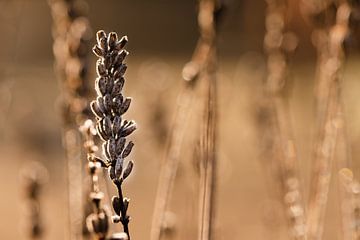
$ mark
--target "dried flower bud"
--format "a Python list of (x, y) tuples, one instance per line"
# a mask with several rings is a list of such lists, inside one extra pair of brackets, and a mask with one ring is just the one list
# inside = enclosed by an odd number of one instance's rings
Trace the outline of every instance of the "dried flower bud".
[(103, 117), (103, 113), (100, 109), (96, 101), (92, 101), (90, 104), (90, 107), (92, 111), (96, 116), (97, 118), (101, 118)]
[(112, 135), (112, 131), (111, 127), (112, 123), (110, 117), (106, 116), (107, 117), (103, 118), (102, 123), (102, 127), (104, 131), (105, 134), (110, 137)]
[(104, 105), (106, 112), (111, 113), (112, 105), (112, 99), (110, 95), (111, 94), (106, 94), (103, 99), (104, 99)]
[(98, 96), (96, 101), (97, 101), (98, 108), (100, 112), (104, 113), (102, 114), (108, 113), (106, 110), (103, 97)]
[(118, 37), (116, 33), (114, 32), (110, 32), (108, 36), (108, 47), (109, 45), (110, 49), (113, 49), (115, 47), (118, 40)]
[(129, 205), (130, 199), (126, 198), (124, 198), (124, 202), (123, 200), (125, 210), (127, 211)]
[(105, 155), (105, 156), (108, 160), (110, 163), (111, 165), (112, 163), (112, 159), (110, 155), (109, 156), (108, 147), (109, 141), (107, 141), (103, 143), (102, 146), (102, 150)]
[(116, 44), (116, 49), (120, 51), (120, 50), (124, 48), (128, 41), (128, 40), (127, 36), (123, 36)]
[(121, 212), (120, 209), (121, 211), (121, 201), (117, 196), (113, 196), (112, 199), (112, 205), (114, 210), (116, 214), (120, 216)]
[(111, 93), (113, 96), (117, 96), (117, 95), (121, 94), (122, 89), (124, 84), (124, 78), (121, 78), (117, 80), (114, 83), (114, 85)]
[(123, 103), (123, 97), (121, 93), (120, 94), (113, 98), (113, 109), (116, 114), (120, 115), (122, 115), (118, 113), (121, 111), (119, 111)]
[(105, 31), (101, 30), (97, 32), (96, 34), (97, 40), (97, 42), (100, 46), (101, 40), (101, 39), (106, 38), (106, 34)]
[(95, 55), (99, 57), (103, 57), (104, 55), (104, 51), (97, 45), (95, 45), (92, 50), (95, 54)]
[(129, 109), (130, 105), (132, 99), (128, 97), (127, 97), (123, 103), (122, 104), (119, 110), (119, 114), (122, 115)]
[(121, 137), (125, 137), (129, 135), (136, 130), (137, 127), (135, 122), (131, 121), (132, 122), (128, 122), (130, 123), (126, 125), (121, 131), (120, 135)]
[(106, 94), (106, 78), (102, 77), (100, 77), (96, 79), (96, 90), (98, 90), (102, 96)]
[(111, 140), (110, 138), (107, 145), (107, 149), (108, 153), (110, 156), (112, 160), (116, 158), (116, 143), (115, 139), (111, 138)]
[(115, 174), (117, 178), (118, 179), (119, 179), (122, 173), (123, 167), (123, 158), (118, 158), (116, 161), (115, 170)]
[(115, 116), (113, 120), (113, 124), (112, 129), (113, 133), (116, 134), (120, 131), (122, 124), (122, 120), (121, 116)]
[(118, 139), (117, 138), (116, 145), (116, 152), (119, 156), (120, 155), (124, 148), (126, 140), (126, 139), (122, 137)]
[(123, 180), (124, 180), (129, 176), (132, 171), (133, 167), (133, 162), (131, 161), (129, 161), (125, 170), (123, 174)]
[(122, 158), (126, 158), (131, 152), (134, 145), (135, 144), (131, 141), (130, 141), (122, 153)]
[(121, 50), (119, 54), (116, 56), (115, 60), (115, 64), (120, 66), (124, 60), (125, 58), (129, 53), (129, 52), (125, 50)]
[(104, 63), (100, 60), (98, 60), (96, 64), (97, 66), (97, 74), (100, 76), (105, 76), (106, 74), (106, 68)]
[(101, 122), (97, 122), (96, 127), (98, 133), (100, 137), (103, 141), (107, 141), (109, 138), (109, 137), (104, 131), (102, 127), (102, 126)]

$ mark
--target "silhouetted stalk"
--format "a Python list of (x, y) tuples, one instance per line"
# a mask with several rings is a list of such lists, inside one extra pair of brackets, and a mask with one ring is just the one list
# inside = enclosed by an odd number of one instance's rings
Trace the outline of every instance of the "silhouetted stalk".
[(300, 182), (298, 175), (297, 157), (288, 108), (288, 103), (284, 96), (285, 87), (287, 78), (288, 53), (292, 52), (296, 48), (297, 42), (293, 34), (286, 32), (287, 20), (285, 17), (288, 1), (267, 0), (266, 23), (266, 32), (264, 42), (264, 46), (268, 56), (267, 65), (268, 75), (266, 81), (266, 89), (270, 100), (272, 116), (273, 127), (275, 135), (278, 152), (277, 159), (280, 171), (280, 181), (282, 196), (281, 198), (283, 202), (290, 237), (297, 240), (306, 239), (306, 231), (304, 206), (302, 200)]

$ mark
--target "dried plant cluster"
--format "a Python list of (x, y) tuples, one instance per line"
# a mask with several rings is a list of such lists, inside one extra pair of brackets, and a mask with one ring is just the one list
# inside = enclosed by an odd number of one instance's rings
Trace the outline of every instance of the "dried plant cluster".
[[(304, 14), (314, 26), (312, 40), (317, 51), (316, 122), (316, 140), (314, 146), (312, 179), (308, 200), (303, 194), (299, 173), (298, 160), (286, 93), (289, 76), (289, 61), (298, 44), (297, 37), (290, 31), (287, 16), (290, 0), (266, 0), (264, 50), (267, 57), (267, 74), (263, 87), (262, 105), (259, 111), (259, 128), (264, 134), (260, 156), (269, 160), (265, 166), (274, 186), (275, 199), (282, 204), (290, 240), (322, 240), (331, 178), (334, 164), (339, 171), (340, 193), (343, 239), (359, 239), (360, 233), (360, 183), (354, 176), (350, 161), (341, 96), (341, 72), (345, 61), (344, 44), (351, 31), (351, 21), (355, 21), (360, 10), (358, 1), (342, 0), (304, 1), (300, 3)], [(89, 198), (92, 204), (92, 212), (86, 219), (86, 227), (95, 240), (130, 240), (128, 209), (130, 200), (123, 195), (123, 184), (132, 172), (134, 163), (128, 159), (135, 144), (128, 138), (137, 128), (135, 121), (124, 119), (124, 115), (129, 109), (132, 99), (123, 95), (124, 75), (128, 67), (124, 62), (128, 54), (124, 47), (128, 41), (126, 36), (119, 38), (115, 32), (106, 33), (101, 30), (96, 33), (97, 43), (92, 49), (97, 58), (95, 87), (97, 98), (89, 103), (91, 92), (88, 81), (88, 62), (90, 27), (86, 14), (87, 3), (82, 0), (49, 0), (53, 18), (54, 51), (58, 73), (61, 79), (64, 128), (64, 141), (68, 160), (70, 239), (82, 240), (83, 204), (81, 194), (83, 190), (82, 164), (78, 125), (84, 138), (83, 143), (87, 158), (87, 168), (91, 183)], [(181, 150), (192, 110), (197, 109), (200, 113), (196, 123), (196, 137), (197, 148), (192, 149), (195, 156), (193, 162), (197, 169), (198, 211), (197, 240), (213, 240), (219, 237), (215, 232), (217, 163), (217, 44), (219, 19), (225, 4), (222, 0), (199, 0), (198, 23), (200, 36), (191, 60), (183, 69), (184, 84), (180, 94), (182, 102), (177, 105), (174, 124), (170, 133), (159, 180), (150, 239), (157, 240), (173, 237), (165, 234), (167, 230), (167, 215), (181, 157)], [(37, 239), (42, 236), (42, 228), (40, 219), (38, 190), (40, 186), (37, 173), (26, 177), (25, 186), (30, 209), (30, 238)], [(122, 223), (123, 232), (109, 234), (110, 228), (110, 215), (104, 203), (105, 194), (100, 190), (100, 173), (105, 169), (118, 194), (111, 198), (113, 212), (112, 223)], [(95, 142), (95, 136), (102, 140), (102, 156), (99, 156), (98, 147)], [(335, 157), (338, 150), (342, 151), (341, 157)], [(200, 100), (195, 104), (195, 96)]]
[[(53, 27), (52, 32), (54, 40), (53, 46), (53, 50), (56, 62), (55, 65), (62, 90), (61, 94), (61, 106), (63, 125), (63, 142), (66, 153), (67, 162), (69, 215), (70, 239), (75, 240), (81, 239), (85, 233), (82, 228), (84, 220), (84, 210), (82, 192), (84, 191), (82, 186), (83, 178), (83, 163), (81, 159), (82, 152), (80, 135), (78, 128), (87, 119), (92, 115), (88, 104), (91, 94), (91, 90), (88, 77), (88, 60), (90, 52), (91, 27), (86, 15), (88, 6), (85, 0), (48, 0), (51, 11), (53, 20)], [(83, 208), (83, 211), (78, 210)]]
[(112, 218), (114, 223), (121, 222), (125, 232), (130, 240), (129, 226), (128, 226), (130, 218), (127, 214), (129, 204), (129, 200), (123, 196), (122, 185), (131, 172), (133, 167), (133, 162), (130, 160), (126, 161), (126, 157), (130, 154), (134, 145), (132, 141), (127, 141), (127, 137), (136, 130), (136, 122), (123, 119), (123, 114), (125, 114), (130, 106), (131, 98), (123, 97), (122, 90), (125, 82), (124, 75), (127, 68), (124, 60), (128, 53), (124, 48), (127, 42), (127, 37), (118, 38), (117, 34), (114, 32), (107, 34), (103, 31), (97, 32), (97, 42), (92, 51), (100, 58), (97, 62), (97, 71), (98, 77), (96, 81), (97, 100), (91, 102), (91, 108), (96, 117), (96, 129), (98, 134), (104, 142), (102, 146), (103, 152), (105, 159), (96, 158), (96, 162), (101, 163), (102, 166), (108, 168), (109, 177), (118, 190), (118, 196), (112, 197), (112, 204), (115, 214)]

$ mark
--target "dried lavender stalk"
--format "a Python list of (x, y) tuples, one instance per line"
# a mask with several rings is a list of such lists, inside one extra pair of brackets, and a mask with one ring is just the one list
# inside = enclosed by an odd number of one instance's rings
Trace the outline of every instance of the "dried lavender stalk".
[(287, 71), (288, 53), (294, 50), (296, 46), (295, 37), (290, 33), (286, 32), (286, 20), (285, 15), (286, 11), (287, 1), (267, 0), (266, 23), (266, 32), (264, 42), (265, 49), (268, 55), (267, 66), (268, 70), (268, 74), (266, 82), (266, 86), (270, 101), (273, 121), (276, 134), (278, 154), (278, 158), (280, 171), (280, 181), (282, 196), (290, 237), (297, 240), (306, 239), (305, 213), (301, 195), (300, 181), (298, 177), (298, 171), (296, 151), (292, 131), (288, 109), (287, 102), (283, 95), (282, 96), (287, 77)]
[(28, 239), (38, 240), (43, 238), (44, 233), (44, 229), (43, 222), (41, 216), (41, 211), (40, 194), (42, 190), (43, 184), (47, 181), (48, 177), (48, 172), (46, 168), (42, 164), (38, 162), (32, 162), (24, 167), (21, 172), (20, 176), (23, 183), (25, 201), (26, 203), (28, 216), (27, 214), (26, 219), (26, 224), (27, 226), (25, 231), (27, 234)]
[(56, 61), (56, 65), (57, 73), (61, 83), (63, 128), (63, 142), (66, 153), (67, 163), (69, 217), (70, 239), (82, 240), (84, 216), (83, 211), (79, 211), (83, 206), (82, 190), (83, 179), (82, 174), (83, 168), (81, 158), (81, 141), (78, 127), (91, 115), (88, 106), (88, 100), (90, 97), (90, 90), (88, 80), (88, 55), (90, 48), (89, 42), (91, 33), (90, 26), (85, 14), (87, 6), (86, 2), (82, 0), (48, 0), (51, 9), (53, 20), (53, 36), (54, 40), (53, 49)]
[(339, 123), (343, 122), (342, 117), (340, 90), (340, 71), (343, 65), (343, 44), (348, 32), (348, 25), (351, 8), (346, 1), (340, 1), (336, 11), (335, 23), (329, 27), (319, 30), (315, 43), (318, 50), (318, 57), (319, 61), (318, 66), (318, 117), (319, 121), (318, 126), (318, 139), (315, 148), (314, 172), (310, 190), (309, 205), (307, 221), (308, 227), (308, 238), (316, 240), (322, 238), (329, 188), (331, 176), (331, 168), (333, 160), (335, 156), (335, 150), (340, 127)]
[(136, 122), (123, 119), (122, 115), (130, 108), (131, 98), (124, 98), (122, 91), (125, 82), (124, 75), (127, 67), (123, 62), (128, 53), (124, 48), (128, 40), (126, 36), (119, 40), (116, 33), (112, 32), (107, 35), (104, 31), (97, 31), (97, 42), (92, 51), (100, 58), (97, 62), (97, 71), (98, 77), (95, 84), (98, 97), (96, 100), (91, 102), (91, 108), (96, 118), (96, 127), (97, 133), (104, 142), (102, 148), (105, 160), (97, 159), (103, 166), (108, 168), (109, 177), (118, 190), (118, 196), (112, 197), (112, 204), (115, 214), (112, 218), (114, 223), (122, 222), (124, 231), (130, 240), (129, 226), (128, 226), (130, 218), (127, 214), (129, 199), (123, 197), (122, 186), (124, 181), (130, 174), (133, 168), (133, 162), (129, 159), (125, 167), (125, 159), (131, 152), (134, 145), (132, 141), (127, 141), (127, 137), (136, 130)]
[(88, 165), (87, 165), (89, 173), (91, 177), (91, 191), (89, 197), (93, 205), (93, 213), (87, 217), (86, 221), (87, 229), (96, 239), (101, 240), (105, 239), (107, 235), (109, 226), (108, 219), (108, 215), (105, 210), (101, 205), (101, 201), (105, 195), (100, 191), (99, 185), (99, 181), (98, 172), (102, 167), (101, 162), (97, 161), (95, 154), (98, 149), (94, 142), (94, 137), (96, 134), (96, 130), (92, 121), (88, 119), (80, 128), (80, 130), (83, 134), (85, 140), (84, 143), (84, 147), (87, 153)]

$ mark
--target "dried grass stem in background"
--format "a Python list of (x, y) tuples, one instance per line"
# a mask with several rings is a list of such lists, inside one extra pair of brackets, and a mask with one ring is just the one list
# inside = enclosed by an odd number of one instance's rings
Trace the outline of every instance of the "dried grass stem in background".
[(61, 92), (61, 106), (63, 121), (63, 143), (66, 153), (67, 162), (69, 218), (69, 232), (71, 240), (77, 240), (82, 239), (84, 217), (83, 210), (82, 185), (83, 183), (82, 170), (83, 172), (81, 139), (78, 128), (87, 119), (91, 116), (88, 105), (88, 101), (91, 93), (88, 80), (88, 57), (90, 50), (89, 43), (91, 30), (86, 14), (87, 3), (82, 0), (49, 0), (53, 21), (53, 35), (54, 41), (53, 48), (56, 64), (57, 75), (60, 80)]
[(318, 132), (317, 141), (315, 145), (314, 162), (314, 167), (311, 184), (309, 201), (307, 222), (308, 226), (308, 238), (311, 240), (317, 240), (322, 239), (329, 188), (332, 168), (339, 131), (343, 122), (342, 115), (342, 110), (340, 94), (340, 71), (343, 66), (343, 44), (349, 30), (348, 27), (351, 9), (349, 5), (346, 1), (340, 1), (337, 7), (335, 21), (333, 25), (318, 30), (314, 37), (315, 45), (318, 51), (318, 78), (317, 101)]
[(268, 56), (267, 64), (268, 74), (266, 81), (266, 91), (269, 97), (270, 102), (269, 109), (271, 115), (273, 126), (270, 128), (274, 130), (275, 136), (275, 147), (277, 152), (276, 156), (280, 171), (280, 182), (281, 196), (284, 206), (284, 210), (288, 225), (288, 229), (290, 238), (298, 240), (306, 238), (305, 212), (302, 200), (302, 195), (298, 173), (298, 167), (297, 156), (288, 107), (288, 103), (285, 98), (284, 94), (288, 71), (287, 67), (289, 54), (295, 49), (297, 44), (296, 39), (292, 33), (286, 32), (287, 23), (286, 14), (288, 4), (286, 0), (280, 1), (267, 0), (266, 21), (266, 30), (264, 42), (265, 50)]

